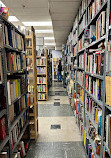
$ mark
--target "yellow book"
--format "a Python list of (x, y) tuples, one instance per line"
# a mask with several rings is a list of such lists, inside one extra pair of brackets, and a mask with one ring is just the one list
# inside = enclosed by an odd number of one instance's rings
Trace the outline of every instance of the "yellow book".
[(86, 145), (86, 130), (84, 130), (84, 148)]
[(95, 123), (97, 123), (98, 113), (98, 109), (96, 107), (95, 119)]
[(16, 78), (15, 83), (16, 95), (17, 98), (18, 96), (18, 80)]

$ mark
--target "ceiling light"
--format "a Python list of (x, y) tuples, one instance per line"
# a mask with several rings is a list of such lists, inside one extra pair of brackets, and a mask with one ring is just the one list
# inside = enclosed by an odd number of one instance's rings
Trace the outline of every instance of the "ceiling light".
[(49, 46), (53, 46), (51, 45), (55, 46), (57, 44), (53, 43), (45, 43), (45, 45)]
[(35, 33), (53, 33), (53, 30), (35, 30)]
[(19, 20), (14, 16), (9, 16), (8, 20), (11, 22), (18, 22)]
[(55, 38), (53, 37), (44, 37), (44, 40), (55, 40)]
[(4, 3), (1, 1), (0, 2), (0, 7), (6, 7)]
[(52, 26), (52, 22), (21, 22), (26, 26)]

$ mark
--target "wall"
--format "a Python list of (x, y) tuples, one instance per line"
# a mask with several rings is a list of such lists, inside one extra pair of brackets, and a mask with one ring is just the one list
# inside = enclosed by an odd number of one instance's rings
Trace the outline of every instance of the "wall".
[(52, 58), (60, 58), (61, 57), (62, 59), (62, 51), (60, 51), (52, 50)]

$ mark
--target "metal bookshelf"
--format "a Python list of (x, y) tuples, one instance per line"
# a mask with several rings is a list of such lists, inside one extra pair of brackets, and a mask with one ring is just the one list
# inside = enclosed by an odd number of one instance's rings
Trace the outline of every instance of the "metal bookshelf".
[[(4, 109), (0, 111), (0, 117), (1, 119), (4, 115), (6, 119), (6, 126), (7, 134), (6, 138), (2, 141), (0, 141), (0, 152), (2, 152), (3, 148), (6, 146), (8, 146), (9, 150), (9, 157), (13, 157), (12, 156), (15, 151), (15, 150), (26, 130), (29, 126), (29, 124), (27, 120), (26, 122), (27, 126), (26, 127), (23, 131), (20, 132), (20, 136), (17, 142), (16, 143), (16, 147), (14, 143), (15, 148), (12, 149), (11, 142), (11, 133), (16, 124), (18, 123), (21, 118), (24, 114), (26, 112), (28, 112), (28, 108), (26, 103), (24, 110), (20, 113), (21, 114), (17, 117), (13, 119), (15, 120), (11, 123), (9, 117), (9, 107), (8, 100), (7, 83), (8, 79), (12, 79), (16, 76), (17, 79), (17, 75), (21, 75), (25, 74), (27, 79), (27, 74), (26, 70), (20, 70), (9, 72), (7, 70), (6, 65), (7, 61), (6, 58), (6, 54), (10, 52), (24, 53), (25, 55), (25, 38), (24, 34), (23, 34), (10, 22), (6, 19), (0, 15), (1, 32), (2, 44), (1, 49), (0, 47), (0, 52), (2, 57), (2, 61), (1, 60), (0, 62), (2, 62), (3, 75), (3, 80), (1, 84), (3, 84), (5, 93), (6, 103), (6, 109)], [(4, 29), (4, 25), (10, 26), (13, 29), (15, 29), (15, 32), (21, 36), (22, 36), (24, 45), (24, 50), (19, 50), (10, 46), (11, 45), (6, 45), (4, 42), (5, 34)], [(12, 104), (13, 104), (17, 101), (23, 96), (27, 96), (27, 90), (22, 94), (11, 103)], [(26, 82), (26, 86), (25, 89), (27, 89), (27, 84)]]
[[(104, 146), (107, 152), (108, 150), (109, 156), (110, 158), (111, 156), (110, 149), (109, 149), (104, 140), (105, 134), (105, 119), (106, 115), (105, 111), (108, 110), (111, 112), (111, 107), (107, 105), (106, 106), (105, 97), (105, 78), (107, 74), (108, 76), (108, 71), (107, 62), (109, 58), (108, 47), (109, 33), (109, 29), (111, 29), (111, 25), (110, 27), (109, 24), (110, 8), (111, 4), (110, 0), (106, 0), (102, 5), (94, 16), (89, 22), (88, 17), (88, 7), (92, 4), (93, 0), (90, 0), (79, 19), (78, 14), (77, 12), (76, 18), (77, 16), (78, 25), (73, 31), (73, 35), (76, 31), (76, 29), (78, 30), (79, 26), (79, 25), (82, 20), (84, 14), (86, 13), (87, 21), (86, 20), (86, 25), (78, 35), (78, 31), (77, 30), (77, 38), (78, 36), (77, 43), (77, 47), (78, 49), (78, 42), (79, 40), (84, 34), (85, 29), (89, 28), (90, 26), (91, 25), (95, 23), (99, 16), (102, 11), (106, 10), (106, 34), (100, 38), (90, 44), (86, 47), (85, 47), (80, 50), (77, 49), (77, 54), (76, 56), (71, 57), (71, 59), (73, 62), (73, 70), (76, 70), (76, 79), (75, 81), (76, 85), (76, 89), (73, 91), (76, 91), (76, 99), (80, 99), (80, 103), (82, 103), (84, 108), (84, 114), (83, 123), (84, 129), (86, 132), (86, 137), (88, 138), (93, 150), (94, 154), (96, 158), (102, 158), (103, 156), (103, 148)], [(92, 118), (91, 114), (85, 109), (85, 98), (86, 94), (94, 101), (96, 102), (98, 106), (102, 109), (102, 114), (101, 133), (101, 137), (100, 135), (101, 141), (101, 151), (100, 155), (97, 155), (96, 153), (96, 149), (94, 141), (93, 141), (89, 135), (87, 130), (85, 126), (85, 116), (86, 114), (94, 127), (95, 127), (96, 131), (97, 132), (98, 132), (98, 128), (96, 123), (95, 122)], [(79, 67), (79, 63), (78, 58), (80, 54), (84, 54), (86, 60), (86, 58), (85, 54), (86, 54), (88, 49), (95, 48), (96, 48), (100, 42), (105, 42), (105, 47), (104, 66), (104, 71), (103, 75), (93, 74), (86, 71), (86, 68), (84, 68), (85, 69)], [(96, 78), (103, 81), (103, 88), (102, 92), (103, 100), (101, 101), (99, 100), (92, 94), (87, 90), (85, 88), (85, 76), (87, 75)], [(79, 85), (84, 91), (84, 101), (83, 104), (80, 98), (77, 98), (77, 85)], [(84, 76), (84, 86), (81, 85), (77, 79), (77, 72), (79, 71), (83, 72)], [(76, 60), (78, 61), (77, 64), (77, 66), (75, 66), (75, 62)], [(73, 48), (75, 46), (74, 44)], [(84, 66), (86, 67), (86, 65)]]
[[(25, 38), (27, 42), (29, 40), (31, 41), (31, 46), (28, 45), (26, 45), (26, 50), (31, 49), (32, 55), (28, 55), (26, 56), (27, 61), (29, 59), (31, 60), (32, 65), (27, 67), (27, 72), (29, 73), (30, 69), (32, 70), (32, 74), (29, 74), (27, 76), (29, 78), (29, 80), (32, 79), (32, 81), (33, 83), (30, 83), (30, 82), (28, 83), (29, 86), (33, 86), (33, 92), (31, 92), (31, 95), (29, 91), (29, 100), (33, 99), (33, 103), (30, 103), (29, 107), (30, 107), (30, 111), (32, 109), (35, 109), (31, 111), (34, 111), (30, 113), (29, 116), (30, 118), (32, 117), (32, 115), (30, 115), (30, 114), (33, 114), (33, 118), (32, 119), (31, 118), (29, 124), (30, 124), (30, 138), (33, 139), (37, 140), (37, 137), (38, 137), (38, 91), (37, 91), (37, 68), (36, 68), (36, 37), (35, 37), (35, 31), (33, 27), (31, 27), (31, 32), (30, 32), (30, 35), (25, 36)], [(33, 127), (31, 127), (32, 124), (30, 124), (30, 122), (33, 122)], [(31, 117), (30, 116), (31, 116)]]

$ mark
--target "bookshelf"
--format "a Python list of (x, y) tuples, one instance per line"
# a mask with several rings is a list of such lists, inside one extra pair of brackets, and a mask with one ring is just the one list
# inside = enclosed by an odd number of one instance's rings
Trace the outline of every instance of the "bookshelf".
[(30, 120), (29, 125), (30, 123), (30, 138), (33, 139), (37, 140), (38, 134), (38, 99), (37, 82), (37, 76), (36, 59), (36, 42), (35, 31), (33, 27), (31, 27), (31, 31), (29, 35), (25, 36), (26, 42), (26, 51), (27, 67), (28, 65), (27, 69), (28, 75), (27, 74), (28, 80), (28, 106), (30, 107), (29, 112), (29, 116)]
[[(11, 23), (3, 17), (0, 14), (0, 35), (2, 38), (2, 40), (0, 40), (0, 130), (0, 155), (2, 158), (4, 151), (6, 157), (13, 157), (13, 155), (21, 154), (23, 149), (24, 151), (23, 156), (25, 156), (28, 148), (26, 149), (25, 147), (26, 143), (29, 147), (30, 138), (29, 125), (29, 120), (28, 116), (29, 114), (29, 110), (27, 102), (27, 77), (26, 64), (25, 43), (25, 36)], [(25, 139), (24, 140), (24, 135), (26, 135)], [(21, 148), (19, 151), (19, 147)]]
[[(111, 23), (111, 0), (104, 0), (100, 2), (99, 0), (95, 1), (87, 1), (83, 0), (75, 18), (72, 31), (68, 37), (67, 44), (63, 48), (63, 53), (66, 59), (69, 55), (73, 65), (73, 69), (71, 69), (74, 75), (73, 74), (74, 85), (74, 89), (71, 93), (72, 97), (72, 102), (74, 102), (73, 107), (74, 114), (76, 118), (76, 122), (81, 132), (82, 138), (83, 138), (84, 146), (89, 158), (91, 154), (91, 156), (100, 158), (107, 157), (111, 157), (111, 149), (110, 138), (109, 133), (111, 132), (110, 123), (111, 108), (110, 102), (111, 98), (110, 93), (110, 71), (111, 71), (110, 67), (111, 37), (110, 27)], [(72, 74), (70, 70), (69, 75), (71, 80)], [(68, 66), (71, 63), (68, 61)], [(68, 77), (67, 80), (68, 82)], [(70, 81), (69, 84), (70, 86)]]
[(57, 80), (57, 76), (58, 68), (58, 59), (57, 58), (53, 58), (53, 80)]
[(51, 88), (52, 82), (52, 54), (50, 49), (48, 49), (47, 62), (47, 75), (48, 73), (47, 77), (48, 89), (49, 91), (50, 86)]
[(44, 53), (43, 51), (42, 56), (36, 56), (37, 64), (37, 79), (38, 93), (38, 101), (44, 101), (48, 100), (48, 81), (47, 83), (48, 78), (47, 69), (48, 71), (48, 66), (47, 62), (48, 63), (47, 59), (48, 49), (44, 49)]

